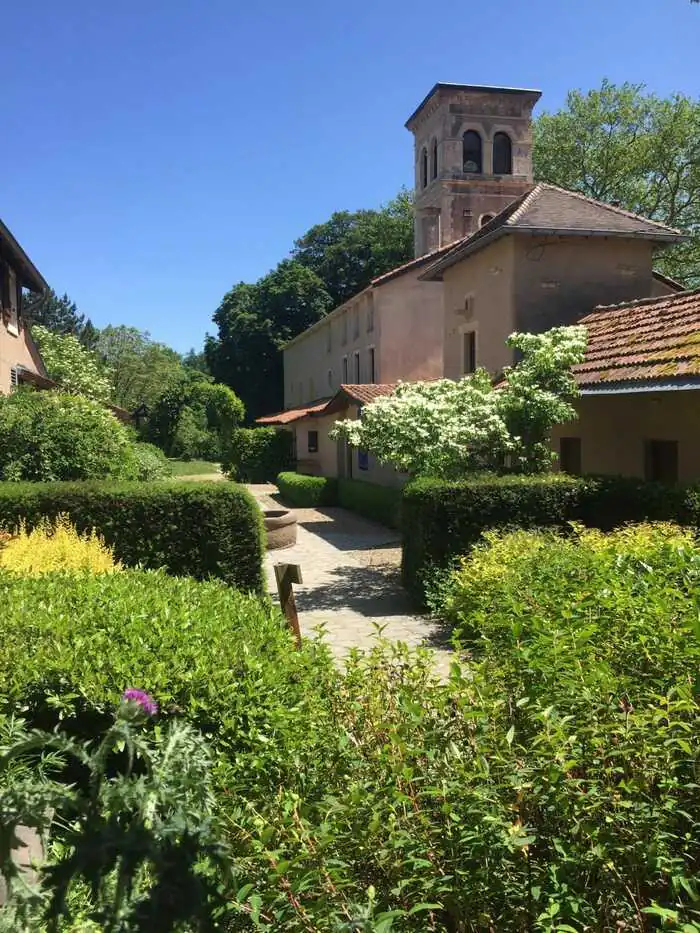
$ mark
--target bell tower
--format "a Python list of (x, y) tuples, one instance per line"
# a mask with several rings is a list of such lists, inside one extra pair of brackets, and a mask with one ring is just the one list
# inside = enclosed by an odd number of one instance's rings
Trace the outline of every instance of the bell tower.
[(472, 233), (532, 186), (532, 110), (541, 96), (539, 90), (437, 83), (407, 121), (406, 126), (414, 135), (415, 147), (414, 245), (416, 258)]

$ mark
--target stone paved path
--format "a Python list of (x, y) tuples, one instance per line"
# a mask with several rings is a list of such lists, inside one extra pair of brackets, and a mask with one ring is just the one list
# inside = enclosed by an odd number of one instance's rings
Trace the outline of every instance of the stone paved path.
[[(406, 594), (399, 581), (400, 541), (397, 533), (340, 508), (295, 509), (298, 525), (297, 543), (293, 547), (268, 552), (266, 562), (268, 590), (276, 595), (274, 562), (299, 563), (305, 584), (294, 587), (302, 634), (311, 635), (317, 626), (324, 625), (326, 639), (335, 655), (341, 659), (352, 647), (369, 648), (376, 638), (376, 626), (382, 626), (384, 637), (414, 646), (425, 645), (434, 649), (436, 672), (446, 677), (453, 656), (442, 644), (438, 628), (428, 619), (413, 613)], [(250, 485), (249, 489), (263, 507), (280, 507), (271, 496), (277, 491), (274, 486)]]

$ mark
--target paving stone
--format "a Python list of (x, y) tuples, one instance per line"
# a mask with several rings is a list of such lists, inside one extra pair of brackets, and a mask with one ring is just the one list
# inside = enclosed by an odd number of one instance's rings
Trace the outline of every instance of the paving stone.
[[(339, 660), (354, 648), (370, 649), (377, 639), (377, 627), (382, 628), (382, 637), (414, 646), (427, 646), (434, 652), (436, 674), (445, 677), (455, 656), (441, 645), (441, 631), (429, 618), (412, 612), (408, 597), (399, 581), (400, 539), (396, 532), (340, 508), (296, 509), (298, 528), (297, 542), (293, 547), (267, 552), (266, 575), (269, 592), (276, 595), (274, 564), (279, 562), (301, 564), (304, 583), (294, 587), (302, 635), (312, 635), (317, 627), (323, 626), (328, 645)], [(251, 485), (249, 489), (263, 507), (280, 507), (273, 497), (276, 492), (275, 486)]]

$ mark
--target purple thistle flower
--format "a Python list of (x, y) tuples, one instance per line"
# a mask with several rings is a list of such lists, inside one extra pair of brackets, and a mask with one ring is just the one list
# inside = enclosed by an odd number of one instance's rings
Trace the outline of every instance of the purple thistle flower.
[(154, 699), (147, 692), (133, 688), (129, 688), (122, 693), (122, 701), (124, 702), (137, 704), (148, 716), (155, 716), (158, 712), (158, 705)]

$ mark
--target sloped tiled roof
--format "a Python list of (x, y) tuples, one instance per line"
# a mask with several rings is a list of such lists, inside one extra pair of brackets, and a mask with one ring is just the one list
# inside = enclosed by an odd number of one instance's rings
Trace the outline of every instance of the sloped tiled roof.
[(361, 404), (367, 404), (382, 396), (389, 396), (395, 391), (397, 384), (344, 384), (340, 386), (340, 390), (346, 394), (351, 399)]
[(584, 362), (575, 366), (573, 371), (580, 388), (610, 386), (623, 383), (675, 382), (700, 378), (700, 289), (645, 299), (598, 308), (577, 322), (587, 327), (588, 343)]
[(416, 268), (434, 261), (447, 254), (455, 245), (459, 241), (454, 241), (450, 243), (411, 260), (375, 278), (371, 282), (371, 286), (375, 287)]
[(272, 426), (277, 425), (284, 425), (314, 414), (321, 412), (330, 401), (330, 397), (302, 406), (288, 409), (266, 416), (256, 419), (256, 424)]
[(425, 280), (440, 279), (443, 271), (489, 243), (509, 233), (549, 234), (623, 237), (672, 243), (683, 239), (683, 234), (678, 230), (619, 208), (549, 184), (540, 183), (514, 201), (476, 232), (452, 244), (420, 277)]

